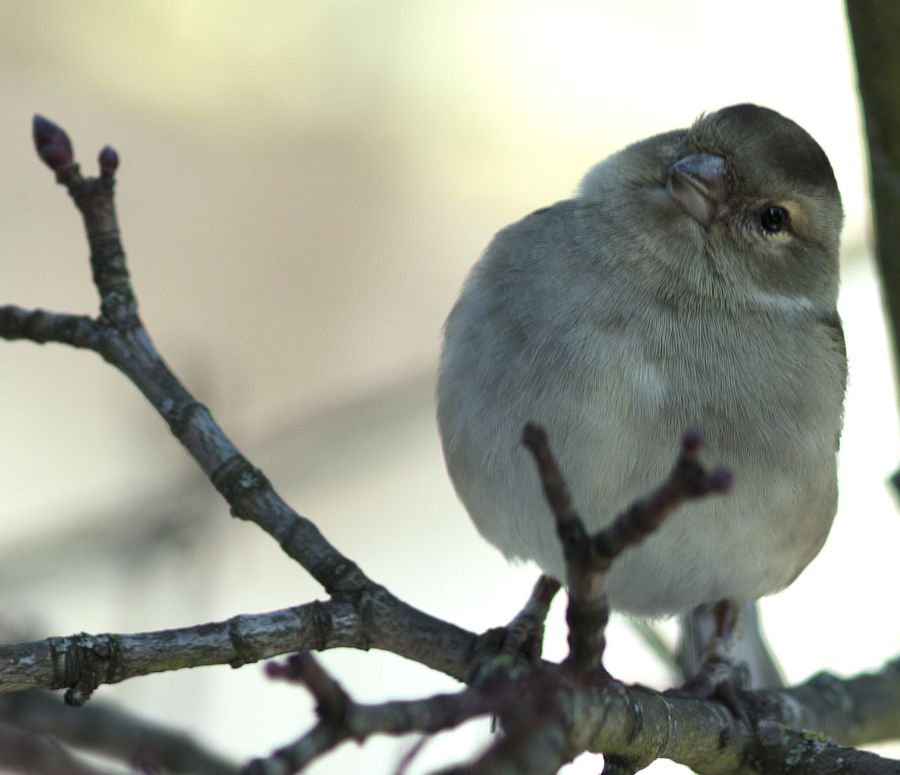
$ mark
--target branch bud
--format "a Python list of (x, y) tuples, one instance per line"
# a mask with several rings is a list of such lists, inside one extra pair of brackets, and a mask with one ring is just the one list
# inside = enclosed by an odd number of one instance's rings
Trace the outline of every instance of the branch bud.
[(69, 137), (58, 125), (36, 113), (33, 119), (33, 138), (38, 155), (47, 166), (56, 171), (73, 162), (73, 150)]
[(107, 144), (100, 151), (98, 157), (98, 161), (101, 172), (104, 176), (112, 176), (117, 170), (119, 162), (119, 157), (117, 151), (111, 146)]

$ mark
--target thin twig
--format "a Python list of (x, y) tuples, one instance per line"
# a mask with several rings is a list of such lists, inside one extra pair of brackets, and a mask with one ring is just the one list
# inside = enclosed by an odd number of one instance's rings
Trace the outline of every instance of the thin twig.
[(610, 616), (605, 587), (605, 574), (610, 561), (597, 551), (585, 526), (574, 506), (564, 477), (553, 455), (544, 428), (530, 422), (525, 427), (522, 440), (533, 456), (548, 504), (556, 522), (557, 532), (564, 553), (568, 596), (567, 614), (569, 651), (566, 663), (579, 672), (602, 670), (602, 657), (605, 644), (604, 633)]
[(699, 463), (698, 453), (703, 439), (697, 431), (688, 431), (683, 437), (681, 450), (669, 478), (646, 498), (638, 499), (609, 525), (597, 533), (593, 540), (597, 551), (610, 562), (629, 547), (641, 542), (654, 531), (681, 505), (688, 500), (703, 497), (710, 494), (726, 494), (731, 486), (732, 476), (728, 468), (718, 467), (709, 472)]
[(709, 474), (696, 457), (702, 440), (697, 432), (685, 433), (680, 454), (668, 479), (646, 498), (637, 500), (607, 527), (590, 536), (572, 501), (563, 475), (552, 453), (545, 430), (531, 422), (524, 428), (523, 441), (534, 457), (547, 501), (555, 520), (566, 563), (566, 577), (569, 599), (567, 612), (570, 652), (566, 662), (579, 672), (602, 670), (602, 657), (605, 646), (605, 629), (610, 615), (606, 597), (605, 576), (613, 560), (627, 548), (641, 542), (686, 500), (728, 491), (732, 477), (726, 468), (716, 468)]
[(372, 705), (355, 703), (310, 653), (293, 655), (288, 662), (268, 669), (270, 676), (303, 683), (315, 697), (320, 720), (312, 729), (292, 743), (276, 750), (268, 758), (252, 760), (244, 770), (244, 775), (284, 775), (298, 771), (346, 740), (361, 742), (376, 734), (402, 735), (413, 732), (432, 733), (452, 728), (474, 717), (487, 715), (497, 708), (503, 708), (511, 701), (511, 694), (502, 688), (495, 687), (489, 692), (474, 688), (413, 701), (393, 701)]
[(154, 772), (163, 770), (170, 773), (191, 773), (195, 775), (233, 775), (239, 771), (237, 766), (205, 748), (185, 733), (138, 717), (120, 707), (99, 701), (82, 708), (75, 709), (60, 703), (57, 694), (40, 691), (29, 691), (0, 695), (0, 720), (38, 735), (50, 735), (75, 748), (111, 756), (134, 767)]
[(506, 629), (507, 635), (503, 647), (503, 652), (510, 655), (523, 653), (531, 662), (536, 662), (541, 655), (544, 625), (551, 603), (561, 586), (558, 580), (542, 574), (535, 584), (528, 600), (523, 608), (511, 621)]
[[(311, 521), (295, 512), (276, 492), (265, 476), (242, 455), (205, 407), (192, 396), (161, 357), (139, 315), (137, 299), (129, 275), (114, 203), (115, 176), (119, 155), (107, 145), (99, 154), (100, 177), (83, 177), (66, 133), (52, 122), (37, 115), (32, 126), (37, 154), (56, 174), (57, 182), (65, 186), (82, 215), (89, 244), (93, 279), (99, 295), (100, 313), (96, 319), (39, 310), (26, 310), (13, 305), (0, 307), (0, 338), (27, 339), (40, 343), (53, 341), (93, 350), (128, 377), (150, 402), (228, 503), (234, 515), (254, 522), (273, 537), (285, 552), (322, 584), (336, 601), (350, 602), (358, 613), (364, 606), (370, 643), (399, 653), (407, 652), (410, 643), (419, 639), (418, 655), (437, 669), (459, 677), (466, 676), (474, 635), (407, 605), (365, 575), (359, 567), (330, 544)], [(65, 679), (70, 702), (84, 702), (98, 684), (127, 677), (108, 669), (110, 650), (105, 647), (69, 650), (66, 639), (64, 664), (54, 665), (53, 678), (37, 682), (26, 679), (24, 688), (57, 686)], [(56, 661), (45, 649), (39, 662)], [(0, 673), (6, 666), (0, 656)]]
[(7, 773), (27, 773), (31, 775), (43, 773), (65, 773), (69, 775), (112, 775), (112, 770), (94, 765), (76, 757), (64, 746), (50, 737), (22, 730), (7, 724), (0, 723), (0, 768)]
[(317, 701), (317, 712), (321, 719), (333, 725), (341, 725), (351, 704), (350, 697), (340, 684), (331, 676), (309, 652), (300, 652), (289, 657), (286, 663), (270, 662), (267, 666), (267, 676), (274, 678), (280, 678), (301, 683), (306, 687)]
[[(701, 441), (699, 435), (693, 432), (685, 434), (681, 452), (668, 479), (647, 498), (639, 500), (595, 536), (590, 536), (572, 501), (563, 475), (553, 455), (545, 432), (538, 426), (529, 423), (524, 430), (523, 441), (534, 457), (548, 504), (554, 516), (565, 560), (569, 598), (567, 612), (570, 652), (564, 665), (581, 674), (594, 673), (595, 679), (608, 677), (602, 665), (609, 611), (605, 586), (606, 575), (612, 563), (621, 552), (645, 539), (685, 500), (727, 490), (730, 484), (730, 474), (724, 469), (717, 469), (710, 474), (700, 465), (697, 456)], [(540, 761), (542, 767), (557, 766), (565, 761), (568, 751), (555, 745), (549, 727), (526, 738), (529, 745), (537, 747), (528, 762)], [(470, 771), (495, 772), (508, 758), (504, 754), (508, 740), (494, 744)], [(627, 759), (613, 757), (609, 762), (610, 768), (620, 767)]]

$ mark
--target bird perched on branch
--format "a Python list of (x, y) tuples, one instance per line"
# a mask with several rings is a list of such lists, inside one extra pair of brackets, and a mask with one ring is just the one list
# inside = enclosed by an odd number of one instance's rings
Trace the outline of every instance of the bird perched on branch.
[(728, 466), (735, 477), (729, 495), (691, 502), (647, 539), (614, 562), (606, 582), (611, 608), (653, 618), (723, 601), (739, 605), (787, 587), (821, 550), (836, 511), (836, 461), (846, 377), (844, 340), (836, 307), (842, 206), (833, 171), (822, 148), (796, 123), (769, 109), (743, 103), (701, 117), (692, 126), (639, 141), (590, 168), (573, 198), (542, 209), (500, 231), (472, 270), (446, 324), (437, 394), (439, 427), (447, 466), (458, 494), (482, 535), (510, 558), (533, 560), (549, 575), (565, 579), (561, 549), (534, 470), (519, 440), (528, 421), (544, 425), (581, 515), (592, 531), (601, 528), (626, 506), (665, 479), (686, 428), (702, 432), (706, 462)]

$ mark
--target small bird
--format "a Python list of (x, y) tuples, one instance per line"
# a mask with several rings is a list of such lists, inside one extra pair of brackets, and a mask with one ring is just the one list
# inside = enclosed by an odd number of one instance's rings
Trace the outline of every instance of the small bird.
[(437, 416), (446, 464), (457, 493), (481, 534), (509, 558), (535, 561), (545, 574), (565, 580), (562, 551), (532, 463), (519, 440), (527, 422), (544, 425), (579, 512), (590, 530), (601, 529), (635, 499), (648, 493), (668, 476), (686, 428), (702, 432), (704, 462), (729, 467), (734, 479), (729, 495), (689, 502), (655, 533), (614, 561), (606, 582), (611, 609), (645, 617), (666, 616), (724, 602), (737, 607), (787, 587), (819, 552), (830, 530), (837, 504), (836, 465), (846, 379), (846, 353), (837, 306), (842, 205), (834, 174), (824, 151), (804, 129), (771, 109), (741, 103), (702, 116), (689, 128), (666, 132), (628, 146), (589, 169), (574, 197), (537, 211), (500, 231), (472, 270), (446, 322), (437, 391)]

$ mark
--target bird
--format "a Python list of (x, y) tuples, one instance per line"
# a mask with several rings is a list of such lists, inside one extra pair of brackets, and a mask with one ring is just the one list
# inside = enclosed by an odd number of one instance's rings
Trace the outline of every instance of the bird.
[(610, 609), (652, 620), (724, 603), (736, 610), (790, 585), (823, 547), (838, 507), (836, 468), (847, 376), (846, 348), (837, 305), (842, 204), (834, 172), (822, 147), (799, 124), (771, 109), (739, 103), (701, 116), (689, 126), (633, 143), (591, 167), (571, 198), (538, 210), (498, 232), (470, 272), (444, 326), (436, 393), (437, 422), (446, 466), (456, 492), (481, 535), (511, 560), (534, 561), (545, 574), (566, 581), (562, 550), (534, 468), (519, 440), (527, 422), (543, 425), (585, 526), (595, 532), (666, 479), (687, 428), (702, 433), (704, 462), (729, 467), (734, 479), (728, 495), (688, 502), (657, 531), (614, 561), (605, 580)]

